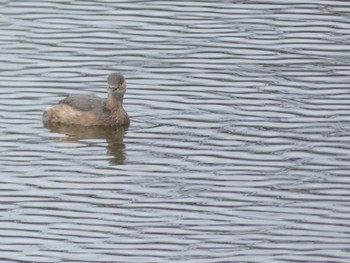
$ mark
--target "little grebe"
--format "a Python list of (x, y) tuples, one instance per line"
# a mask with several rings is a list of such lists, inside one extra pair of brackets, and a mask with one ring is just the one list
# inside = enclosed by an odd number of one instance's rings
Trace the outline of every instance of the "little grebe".
[(48, 107), (43, 114), (43, 122), (47, 124), (52, 123), (72, 125), (95, 126), (116, 126), (129, 125), (129, 117), (123, 107), (123, 98), (126, 91), (126, 82), (124, 76), (120, 73), (113, 73), (108, 76), (108, 89), (107, 87), (108, 95), (106, 100), (92, 94), (84, 95), (76, 95), (70, 96), (62, 100), (57, 104)]

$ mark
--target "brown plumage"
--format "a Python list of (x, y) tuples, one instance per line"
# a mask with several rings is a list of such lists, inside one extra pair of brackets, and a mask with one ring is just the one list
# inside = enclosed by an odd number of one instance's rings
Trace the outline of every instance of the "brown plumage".
[(126, 82), (124, 76), (120, 73), (113, 73), (108, 76), (108, 89), (107, 87), (108, 95), (106, 100), (92, 94), (84, 95), (72, 95), (62, 100), (57, 104), (48, 107), (43, 114), (43, 123), (56, 123), (70, 125), (97, 126), (116, 126), (129, 125), (129, 117), (123, 107), (123, 98), (126, 91)]

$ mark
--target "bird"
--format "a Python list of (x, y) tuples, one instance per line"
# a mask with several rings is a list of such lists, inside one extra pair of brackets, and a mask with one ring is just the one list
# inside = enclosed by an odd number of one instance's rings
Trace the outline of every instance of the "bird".
[(57, 103), (46, 108), (43, 113), (42, 118), (44, 124), (80, 125), (85, 126), (104, 126), (108, 127), (127, 126), (131, 123), (129, 117), (123, 106), (123, 100), (127, 87), (126, 81), (123, 75), (117, 71), (109, 75), (107, 79), (107, 98), (104, 99), (94, 94), (71, 95), (62, 100)]

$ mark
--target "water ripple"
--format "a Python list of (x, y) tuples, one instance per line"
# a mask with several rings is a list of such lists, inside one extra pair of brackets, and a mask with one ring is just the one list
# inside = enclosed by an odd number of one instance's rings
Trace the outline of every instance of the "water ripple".
[[(33, 1), (4, 1), (0, 18), (1, 46), (0, 99), (0, 160), (1, 262), (177, 262), (348, 262), (350, 257), (349, 244), (349, 173), (350, 99), (348, 90), (350, 66), (348, 56), (350, 36), (348, 15), (350, 4), (345, 1), (235, 1), (231, 2), (195, 1), (103, 1)], [(88, 129), (73, 127), (44, 127), (41, 121), (42, 109), (71, 93), (105, 93), (107, 74), (116, 70), (123, 72), (128, 82), (125, 106), (133, 122), (128, 130)]]

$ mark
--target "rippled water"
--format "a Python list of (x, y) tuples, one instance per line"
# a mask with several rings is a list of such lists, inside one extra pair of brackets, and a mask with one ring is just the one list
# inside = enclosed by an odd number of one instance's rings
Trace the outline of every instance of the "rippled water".
[[(318, 0), (214, 1), (119, 1), (99, 0), (95, 1), (2, 1), (0, 16), (0, 130), (1, 134), (0, 173), (0, 262), (317, 262), (350, 262), (350, 45), (350, 2)], [(133, 122), (128, 130), (73, 129), (68, 127), (44, 127), (41, 121), (42, 109), (69, 94), (94, 93), (105, 96), (107, 74), (115, 70), (123, 72), (129, 82), (124, 105)]]

